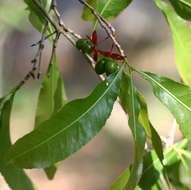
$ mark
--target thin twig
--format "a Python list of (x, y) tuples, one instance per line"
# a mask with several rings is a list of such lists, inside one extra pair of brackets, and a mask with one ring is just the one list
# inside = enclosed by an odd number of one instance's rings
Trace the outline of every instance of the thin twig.
[(97, 19), (100, 24), (102, 27), (106, 32), (113, 42), (115, 46), (123, 57), (127, 57), (126, 56), (123, 49), (122, 49), (120, 44), (119, 43), (116, 38), (115, 30), (112, 25), (105, 20), (101, 15), (99, 15), (95, 9), (85, 1), (83, 0), (79, 0), (80, 4), (81, 3), (88, 8)]
[(74, 31), (67, 27), (66, 26), (63, 21), (62, 22), (61, 16), (57, 8), (57, 5), (55, 0), (52, 0), (52, 10), (53, 10), (58, 21), (59, 25), (63, 30), (64, 32), (68, 33), (74, 37), (74, 38), (79, 39), (82, 37), (78, 34), (74, 32)]

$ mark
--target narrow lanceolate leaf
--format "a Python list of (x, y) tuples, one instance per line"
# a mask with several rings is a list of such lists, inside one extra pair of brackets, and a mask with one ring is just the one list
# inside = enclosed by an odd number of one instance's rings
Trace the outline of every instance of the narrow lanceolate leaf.
[[(88, 3), (94, 8), (95, 8), (98, 13), (100, 13), (100, 15), (107, 19), (109, 19), (117, 17), (132, 1), (133, 0), (87, 0)], [(82, 16), (84, 20), (88, 20), (92, 21), (95, 20), (95, 17), (94, 17), (89, 9), (85, 7), (83, 11), (83, 16)]]
[[(122, 86), (120, 90), (124, 92), (120, 94), (120, 98), (122, 103), (123, 109), (128, 113), (129, 117), (129, 125), (131, 129), (133, 135), (134, 141), (134, 160), (131, 169), (127, 184), (126, 184), (125, 188), (129, 190), (134, 190), (138, 183), (140, 179), (142, 174), (143, 164), (144, 147), (145, 147), (146, 136), (145, 131), (142, 125), (140, 124), (139, 119), (140, 108), (138, 104), (138, 101), (136, 95), (136, 90), (133, 81), (132, 76), (128, 79), (128, 76), (123, 76), (123, 80), (129, 80), (126, 87)], [(126, 105), (127, 107), (123, 106)]]
[(48, 167), (56, 162), (61, 161), (80, 149), (84, 145), (86, 144), (101, 130), (109, 116), (112, 110), (114, 102), (115, 102), (119, 92), (119, 86), (121, 78), (123, 67), (121, 67), (120, 71), (116, 73), (111, 75), (106, 81), (100, 83), (91, 94), (87, 98), (75, 100), (65, 105), (60, 111), (55, 114), (48, 120), (41, 124), (37, 129), (20, 139), (16, 143), (10, 150), (7, 156), (7, 164), (14, 163), (21, 167), (26, 168), (43, 168)]
[(190, 20), (191, 20), (191, 0), (170, 0), (171, 3), (173, 7), (174, 7), (176, 11), (179, 15), (180, 16), (185, 19)]
[(61, 74), (58, 67), (55, 54), (53, 54), (52, 62), (50, 63), (47, 74), (42, 82), (38, 100), (36, 116), (35, 123), (35, 127), (37, 127), (42, 123), (50, 118), (52, 115), (60, 110), (66, 102), (66, 98), (64, 90), (64, 85)]
[(185, 137), (190, 139), (191, 137), (191, 88), (187, 86), (180, 83), (174, 81), (165, 77), (162, 77), (158, 75), (151, 73), (147, 72), (143, 73), (144, 77), (149, 81), (153, 88), (153, 91), (155, 95), (170, 111), (173, 114), (177, 121), (180, 127), (181, 132), (182, 132)]
[[(164, 2), (160, 0), (155, 0), (156, 3), (158, 7), (162, 10), (166, 17), (169, 24), (171, 30), (175, 48), (176, 56), (176, 61), (177, 67), (181, 77), (186, 84), (191, 85), (191, 74), (190, 76), (191, 70), (191, 55), (190, 51), (191, 47), (191, 29), (187, 23), (177, 15), (171, 6)], [(176, 0), (172, 0), (174, 1)]]
[(161, 139), (159, 135), (155, 129), (152, 125), (149, 119), (148, 110), (147, 105), (143, 96), (139, 93), (137, 93), (137, 97), (139, 106), (140, 106), (139, 121), (142, 125), (144, 128), (148, 139), (151, 144), (152, 142), (152, 145), (158, 156), (161, 162), (161, 164), (164, 158), (163, 152), (163, 148)]
[[(47, 120), (54, 114), (60, 110), (66, 102), (66, 98), (64, 90), (64, 86), (61, 74), (57, 65), (55, 52), (53, 52), (50, 65), (49, 66), (47, 73), (43, 81), (42, 82), (40, 91), (38, 101), (36, 116), (35, 123), (35, 127), (37, 127), (42, 123)], [(45, 171), (49, 179), (53, 179), (54, 176), (56, 171), (56, 166), (52, 166), (46, 169), (45, 170)]]
[[(162, 142), (160, 138), (160, 137), (155, 129), (150, 122), (148, 112), (147, 105), (144, 98), (141, 94), (141, 93), (136, 90), (134, 96), (136, 97), (137, 103), (138, 106), (140, 110), (139, 112), (138, 119), (140, 123), (144, 128), (146, 133), (147, 139), (148, 142), (151, 143), (162, 163), (163, 157), (164, 159), (163, 152)], [(129, 101), (126, 97), (127, 91), (128, 86), (130, 85), (129, 82), (130, 82), (128, 76), (124, 75), (123, 76), (121, 83), (121, 91), (120, 93), (121, 103), (126, 112), (128, 113), (129, 105)]]
[(33, 186), (30, 180), (26, 175), (22, 169), (17, 168), (13, 165), (11, 164), (8, 166), (7, 167), (5, 161), (4, 156), (6, 152), (7, 152), (11, 145), (10, 136), (10, 117), (13, 101), (14, 97), (14, 93), (10, 98), (6, 99), (3, 103), (3, 106), (1, 110), (0, 119), (0, 172), (12, 190), (25, 190), (23, 189), (30, 190), (34, 190)]

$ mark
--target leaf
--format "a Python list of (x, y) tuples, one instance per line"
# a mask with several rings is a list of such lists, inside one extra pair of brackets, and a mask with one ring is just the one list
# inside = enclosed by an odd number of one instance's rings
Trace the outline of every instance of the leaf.
[(125, 187), (126, 189), (131, 190), (135, 189), (140, 179), (142, 174), (143, 164), (143, 158), (145, 145), (146, 137), (145, 132), (143, 127), (140, 123), (138, 117), (139, 117), (140, 109), (136, 95), (136, 90), (133, 81), (132, 76), (129, 78), (126, 74), (126, 77), (124, 73), (123, 78), (123, 80), (128, 80), (130, 81), (126, 83), (126, 86), (121, 85), (121, 91), (120, 98), (123, 109), (128, 113), (129, 117), (129, 125), (131, 129), (133, 135), (134, 141), (134, 160), (131, 169), (129, 178), (127, 183)]
[[(109, 19), (117, 17), (132, 1), (133, 0), (87, 0), (88, 3), (102, 16), (107, 19)], [(87, 21), (94, 21), (95, 19), (95, 18), (92, 14), (90, 10), (86, 7), (85, 7), (83, 11), (83, 13), (82, 18)]]
[(0, 161), (0, 171), (3, 176), (8, 184), (12, 190), (23, 190), (25, 189), (30, 190), (34, 190), (33, 186), (30, 180), (26, 175), (23, 170), (12, 165), (6, 166), (4, 158), (4, 156), (7, 151), (10, 147), (11, 146), (10, 135), (10, 116), (13, 102), (14, 96), (14, 94), (13, 94), (9, 97), (11, 98), (6, 99), (3, 103), (3, 108), (1, 109), (0, 122), (0, 156), (1, 154)]
[[(28, 5), (27, 9), (29, 12), (29, 20), (34, 27), (40, 32), (42, 32), (42, 31), (44, 27), (47, 22), (47, 21), (43, 14), (35, 4), (30, 0), (24, 0), (24, 2)], [(45, 10), (48, 11), (50, 7), (51, 3), (51, 0), (41, 0), (39, 1), (38, 1)], [(52, 28), (51, 25), (48, 25), (48, 29), (47, 30), (50, 34), (53, 30)]]
[[(160, 176), (163, 175), (164, 168), (155, 152), (156, 151), (149, 151), (144, 157), (144, 167), (142, 176), (139, 184), (141, 188), (146, 189), (150, 189), (155, 184), (156, 184)], [(177, 155), (177, 153), (174, 149), (173, 147), (169, 147), (164, 153), (164, 160), (163, 162), (165, 166), (165, 172), (167, 166), (172, 165), (178, 161), (180, 161), (180, 159)], [(174, 146), (181, 149), (185, 148), (188, 143), (188, 141), (189, 140), (185, 139), (174, 145), (172, 146)], [(152, 175), (152, 179), (151, 177)]]
[(126, 169), (117, 179), (112, 185), (111, 190), (123, 190), (125, 187), (128, 181), (130, 174), (130, 167)]
[(155, 95), (170, 111), (176, 119), (181, 131), (185, 137), (190, 139), (191, 137), (191, 127), (190, 129), (191, 123), (191, 88), (187, 86), (180, 83), (174, 81), (165, 77), (162, 77), (153, 73), (145, 72), (146, 73), (142, 73), (145, 78), (145, 79), (149, 81), (153, 88), (153, 91)]
[[(162, 143), (160, 137), (152, 125), (149, 119), (147, 105), (143, 96), (136, 90), (134, 97), (135, 95), (136, 97), (138, 106), (140, 110), (139, 113), (138, 119), (142, 126), (144, 127), (149, 143), (153, 143), (152, 144), (157, 154), (161, 161), (161, 163), (164, 157), (163, 154), (163, 150)], [(123, 107), (128, 114), (129, 110), (129, 101), (126, 94), (128, 93), (127, 90), (128, 86), (130, 85), (129, 82), (130, 82), (128, 76), (124, 74), (121, 83), (121, 90), (120, 95), (122, 107)]]
[[(64, 90), (64, 86), (61, 74), (57, 65), (55, 52), (53, 52), (52, 58), (46, 75), (42, 83), (39, 95), (37, 109), (35, 123), (35, 127), (37, 127), (42, 123), (47, 120), (54, 114), (60, 110), (66, 102), (66, 98)], [(45, 169), (45, 171), (49, 179), (53, 179), (56, 172), (56, 167), (54, 166), (48, 167), (50, 168)]]
[(173, 7), (174, 7), (176, 11), (179, 15), (180, 16), (185, 19), (187, 20), (191, 20), (191, 0), (170, 0), (171, 3)]
[(144, 128), (146, 132), (147, 136), (151, 142), (155, 151), (156, 151), (157, 155), (162, 163), (162, 162), (164, 158), (163, 152), (163, 148), (161, 139), (159, 135), (155, 129), (152, 125), (149, 119), (148, 110), (147, 105), (143, 96), (139, 93), (137, 93), (138, 105), (139, 103), (140, 109), (139, 120), (142, 125)]
[(60, 111), (55, 114), (48, 120), (41, 124), (37, 129), (20, 139), (16, 143), (10, 150), (7, 156), (7, 163), (14, 163), (19, 166), (25, 168), (43, 168), (48, 167), (56, 162), (61, 161), (80, 149), (84, 145), (88, 143), (102, 128), (110, 114), (119, 92), (119, 86), (121, 78), (123, 67), (121, 67), (120, 71), (112, 75), (105, 81), (100, 83), (91, 94), (87, 98), (75, 100), (65, 105)]
[(191, 189), (187, 187), (181, 182), (180, 169), (181, 161), (178, 161), (173, 164), (168, 166), (166, 169), (168, 173), (169, 178), (172, 184), (178, 189), (184, 190), (188, 190)]
[[(177, 67), (181, 77), (186, 84), (191, 85), (191, 77), (190, 72), (191, 74), (191, 55), (190, 51), (191, 47), (191, 29), (187, 23), (177, 15), (171, 6), (170, 6), (166, 3), (160, 0), (155, 0), (155, 2), (160, 9), (162, 10), (166, 17), (169, 24), (171, 30), (175, 48), (176, 54), (176, 61)], [(174, 1), (176, 0), (172, 0)]]
[(50, 118), (52, 115), (60, 110), (66, 102), (66, 98), (64, 90), (64, 86), (61, 74), (59, 70), (58, 66), (56, 62), (56, 57), (54, 53), (53, 58), (51, 63), (49, 66), (48, 71), (41, 85), (41, 87), (38, 100), (36, 115), (35, 123), (35, 127), (37, 127), (42, 123)]

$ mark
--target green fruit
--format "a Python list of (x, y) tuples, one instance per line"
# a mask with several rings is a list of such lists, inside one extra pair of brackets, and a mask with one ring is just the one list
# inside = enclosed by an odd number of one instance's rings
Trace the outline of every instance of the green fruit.
[(87, 39), (79, 39), (76, 43), (76, 47), (84, 53), (86, 53), (90, 54), (92, 52), (93, 48), (93, 44), (91, 40)]
[(97, 74), (101, 74), (105, 73), (105, 67), (107, 60), (104, 58), (103, 58), (99, 60), (95, 67), (95, 70)]
[(105, 71), (107, 76), (108, 76), (113, 73), (115, 73), (119, 68), (119, 66), (117, 62), (113, 60), (107, 60), (107, 61), (105, 65)]

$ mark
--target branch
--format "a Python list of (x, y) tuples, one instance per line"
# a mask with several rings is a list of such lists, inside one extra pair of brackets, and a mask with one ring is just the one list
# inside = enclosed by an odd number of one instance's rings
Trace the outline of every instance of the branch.
[(122, 50), (121, 46), (118, 41), (117, 41), (114, 27), (108, 22), (107, 22), (105, 18), (104, 18), (100, 15), (99, 14), (94, 8), (85, 1), (83, 0), (78, 0), (79, 2), (88, 8), (97, 19), (99, 23), (106, 32), (113, 42), (115, 46), (123, 57), (127, 57), (126, 56), (123, 49)]

